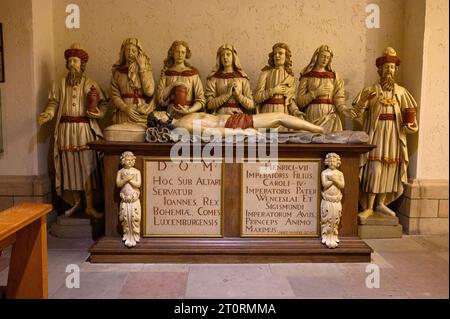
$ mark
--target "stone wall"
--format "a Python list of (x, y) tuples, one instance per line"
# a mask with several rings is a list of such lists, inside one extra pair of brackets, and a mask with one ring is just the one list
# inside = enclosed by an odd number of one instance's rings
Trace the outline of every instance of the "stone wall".
[(398, 216), (405, 232), (409, 234), (448, 234), (449, 230), (449, 222), (448, 218), (449, 212), (449, 185), (447, 180), (423, 180), (416, 181), (407, 185), (398, 210)]
[(11, 176), (3, 175), (0, 180), (0, 211), (8, 208), (23, 202), (33, 202), (44, 203), (51, 202), (51, 183), (47, 175), (35, 176)]

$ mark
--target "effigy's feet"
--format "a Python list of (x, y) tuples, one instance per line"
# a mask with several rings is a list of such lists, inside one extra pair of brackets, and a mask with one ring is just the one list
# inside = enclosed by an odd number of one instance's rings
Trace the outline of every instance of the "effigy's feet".
[(364, 211), (358, 214), (358, 217), (361, 224), (365, 224), (367, 218), (373, 215), (373, 209), (365, 209)]

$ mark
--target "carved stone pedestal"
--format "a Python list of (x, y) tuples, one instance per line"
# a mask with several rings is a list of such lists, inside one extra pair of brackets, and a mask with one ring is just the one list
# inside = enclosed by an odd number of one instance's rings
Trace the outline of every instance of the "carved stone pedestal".
[(380, 238), (401, 238), (403, 228), (401, 224), (399, 224), (399, 220), (397, 217), (391, 216), (375, 211), (374, 214), (366, 219), (364, 224), (358, 226), (358, 233), (359, 237), (363, 239)]

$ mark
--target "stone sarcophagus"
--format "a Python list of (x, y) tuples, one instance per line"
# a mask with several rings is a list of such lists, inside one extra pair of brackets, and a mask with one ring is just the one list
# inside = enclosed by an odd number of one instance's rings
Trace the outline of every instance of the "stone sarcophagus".
[[(358, 236), (358, 176), (360, 155), (370, 150), (373, 146), (365, 144), (279, 144), (277, 162), (263, 163), (255, 160), (246, 144), (239, 150), (233, 145), (235, 156), (231, 161), (226, 155), (224, 146), (221, 161), (209, 162), (196, 157), (194, 146), (190, 145), (190, 151), (178, 161), (171, 160), (171, 150), (175, 143), (134, 143), (98, 141), (90, 144), (96, 150), (104, 153), (105, 234), (91, 247), (91, 262), (202, 262), (206, 263), (303, 262), (370, 262), (371, 249)], [(120, 167), (120, 155), (125, 151), (131, 151), (136, 157), (135, 167), (142, 172), (142, 187), (140, 200), (142, 205), (141, 238), (136, 247), (128, 248), (122, 242), (122, 232), (119, 221), (120, 194), (115, 185), (115, 176)], [(321, 172), (325, 167), (323, 161), (329, 152), (337, 153), (341, 159), (340, 170), (345, 177), (345, 186), (342, 190), (342, 211), (339, 227), (339, 246), (331, 250), (321, 242), (321, 217), (320, 204), (322, 197)]]

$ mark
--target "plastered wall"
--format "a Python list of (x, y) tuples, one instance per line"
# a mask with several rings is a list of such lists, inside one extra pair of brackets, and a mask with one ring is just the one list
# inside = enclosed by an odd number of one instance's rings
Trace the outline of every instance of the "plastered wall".
[(0, 157), (0, 175), (32, 175), (37, 173), (37, 154), (36, 143), (32, 136), (37, 133), (37, 128), (33, 121), (34, 115), (31, 111), (33, 86), (32, 71), (32, 16), (31, 0), (4, 1), (0, 2), (0, 21), (3, 25), (5, 76), (5, 83), (0, 83), (0, 88), (2, 92), (2, 112), (4, 152)]
[(449, 5), (448, 1), (444, 0), (428, 0), (426, 4), (425, 29), (423, 47), (424, 45), (423, 67), (421, 93), (422, 91), (420, 102), (422, 106), (420, 114), (420, 121), (423, 129), (419, 132), (418, 153), (417, 178), (427, 180), (440, 179), (444, 179), (448, 181), (449, 167), (449, 80), (448, 76), (449, 72), (449, 47), (448, 43), (449, 35), (448, 19)]
[(329, 44), (335, 51), (334, 66), (346, 81), (349, 96), (353, 96), (364, 81), (366, 44), (365, 5), (364, 1), (352, 0), (343, 2), (323, 0), (315, 1), (259, 1), (255, 0), (205, 1), (198, 0), (144, 1), (132, 0), (125, 3), (121, 1), (98, 0), (94, 1), (82, 0), (78, 2), (81, 13), (81, 27), (78, 31), (65, 29), (65, 6), (74, 1), (58, 1), (54, 3), (56, 75), (64, 74), (64, 59), (62, 53), (71, 42), (78, 41), (88, 50), (92, 58), (88, 67), (89, 73), (104, 87), (108, 87), (110, 78), (110, 68), (117, 59), (121, 43), (126, 38), (131, 36), (138, 37), (152, 59), (154, 78), (157, 80), (169, 47), (173, 40), (179, 39), (189, 42), (192, 52), (191, 63), (199, 69), (204, 80), (214, 65), (217, 48), (224, 43), (231, 43), (236, 46), (242, 65), (250, 77), (252, 86), (256, 83), (260, 69), (266, 64), (267, 56), (275, 42), (285, 42), (291, 47), (294, 71), (297, 78), (300, 71), (309, 61), (314, 50), (323, 43)]
[(0, 175), (38, 175), (47, 173), (49, 137), (52, 133), (52, 126), (40, 128), (37, 122), (37, 116), (45, 104), (47, 96), (46, 90), (54, 77), (52, 17), (53, 15), (52, 0), (22, 0), (12, 1), (0, 0), (0, 21), (3, 25), (5, 74), (5, 82), (0, 84), (0, 88), (2, 92), (2, 113), (4, 152), (0, 157)]

